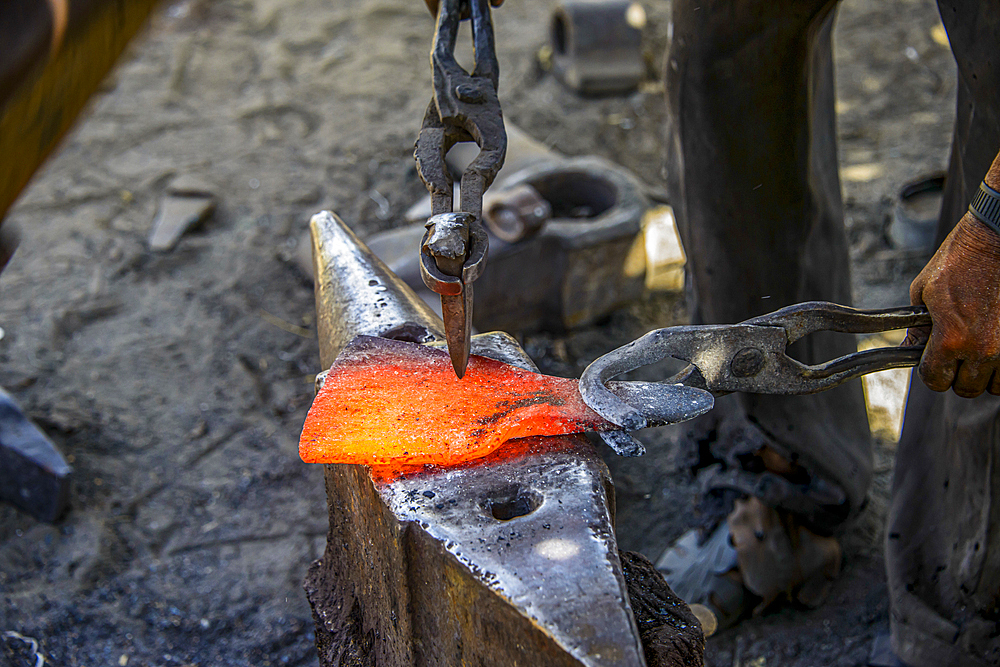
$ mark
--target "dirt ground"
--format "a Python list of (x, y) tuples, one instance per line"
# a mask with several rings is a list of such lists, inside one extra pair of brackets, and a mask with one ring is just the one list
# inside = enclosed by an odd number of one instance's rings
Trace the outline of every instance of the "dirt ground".
[[(9, 219), (22, 229), (23, 244), (0, 280), (0, 382), (50, 435), (75, 467), (71, 514), (52, 527), (0, 505), (0, 631), (37, 639), (39, 652), (53, 665), (315, 665), (312, 619), (300, 585), (307, 566), (324, 548), (326, 521), (321, 469), (300, 463), (295, 449), (318, 367), (311, 285), (292, 260), (310, 214), (331, 207), (364, 235), (400, 224), (403, 212), (423, 192), (410, 153), (430, 91), (427, 59), (432, 23), (421, 0), (187, 0), (166, 5), (107, 82), (86, 117), (21, 198)], [(901, 184), (945, 166), (953, 111), (954, 67), (931, 0), (844, 0), (837, 31), (841, 149), (847, 220), (855, 263), (856, 301), (865, 307), (906, 303), (906, 285), (920, 265), (920, 252), (890, 248), (885, 231)], [(629, 97), (582, 100), (564, 89), (536, 64), (552, 3), (510, 0), (496, 15), (505, 117), (567, 155), (597, 154), (619, 162), (653, 185), (661, 182), (662, 85), (658, 85), (670, 4), (648, 0), (650, 81)], [(782, 607), (709, 640), (709, 666), (863, 665), (872, 636), (888, 625), (880, 537), (894, 448), (884, 443), (878, 448), (877, 478), (867, 513), (843, 534), (846, 568), (827, 605), (813, 612)], [(641, 460), (610, 459), (618, 492), (619, 545), (655, 558), (690, 521), (692, 484), (663, 432), (645, 435), (652, 452)], [(684, 309), (675, 297), (655, 296), (613, 315), (607, 323), (565, 335), (530, 334), (521, 339), (545, 371), (575, 376), (594, 357), (651, 327), (679, 322)], [(181, 173), (209, 182), (220, 200), (217, 214), (169, 253), (151, 254), (145, 240), (167, 183)], [(0, 638), (0, 664), (35, 665), (28, 642), (10, 634)]]

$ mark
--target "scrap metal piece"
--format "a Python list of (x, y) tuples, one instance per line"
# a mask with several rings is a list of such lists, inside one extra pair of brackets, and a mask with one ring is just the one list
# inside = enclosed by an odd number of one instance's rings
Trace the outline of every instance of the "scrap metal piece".
[[(575, 436), (518, 440), (519, 446), (454, 468), (420, 467), (403, 474), (381, 477), (360, 465), (325, 465), (324, 470), (329, 504), (330, 530), (324, 555), (311, 568), (304, 585), (315, 615), (320, 664), (437, 665), (645, 665), (640, 638), (629, 603), (613, 533), (613, 488), (606, 467), (585, 437)], [(333, 215), (325, 212), (312, 218), (320, 351), (324, 367), (330, 365), (341, 348), (359, 334), (423, 342), (444, 340), (441, 321)], [(474, 353), (531, 368), (531, 363), (514, 340), (502, 333), (473, 338)]]
[(160, 252), (172, 249), (186, 232), (197, 227), (212, 215), (216, 207), (216, 199), (211, 186), (189, 175), (183, 175), (173, 180), (167, 188), (165, 195), (153, 224), (148, 243), (151, 250)]
[(501, 240), (510, 243), (516, 243), (527, 239), (535, 235), (552, 215), (552, 204), (544, 199), (536, 189), (529, 184), (521, 184), (487, 196), (484, 202), (484, 219), (490, 231)]
[[(427, 109), (415, 148), (417, 169), (431, 196), (433, 217), (428, 221), (428, 232), (421, 249), (421, 270), (427, 287), (441, 295), (443, 317), (448, 336), (448, 345), (457, 377), (462, 378), (468, 359), (473, 305), (472, 284), (485, 267), (488, 239), (481, 231), (482, 197), (503, 165), (506, 149), (506, 136), (497, 92), (499, 71), (488, 0), (441, 0), (438, 4), (437, 25), (431, 56), (435, 96)], [(474, 141), (481, 150), (461, 176), (460, 207), (463, 217), (443, 220), (437, 217), (453, 211), (452, 181), (444, 159), (454, 143)], [(471, 74), (464, 70), (454, 56), (463, 4), (470, 10), (475, 61)], [(433, 233), (441, 243), (446, 235), (453, 240), (445, 245), (458, 247), (456, 234), (460, 231), (465, 245), (474, 240), (473, 245), (457, 256), (445, 248), (439, 253), (429, 241)], [(457, 278), (458, 292), (454, 291), (454, 281), (440, 281), (428, 267), (432, 263), (443, 273)], [(435, 231), (436, 226), (445, 226), (449, 232)], [(423, 261), (425, 255), (435, 262)]]
[(41, 521), (54, 523), (69, 507), (69, 490), (72, 470), (55, 446), (41, 430), (25, 416), (9, 394), (0, 389), (0, 500), (10, 503)]
[(645, 446), (637, 439), (628, 432), (620, 431), (613, 431), (603, 432), (599, 434), (603, 442), (619, 455), (625, 457), (631, 457), (645, 455)]
[[(645, 428), (649, 423), (643, 414), (651, 403), (672, 403), (680, 386), (699, 387), (719, 395), (736, 391), (784, 395), (817, 393), (868, 373), (917, 365), (922, 355), (924, 346), (886, 347), (861, 351), (820, 364), (807, 365), (787, 356), (786, 347), (810, 333), (829, 331), (858, 334), (879, 332), (931, 325), (931, 320), (926, 308), (913, 306), (865, 311), (825, 302), (805, 302), (733, 325), (699, 325), (671, 327), (655, 330), (599, 358), (589, 365), (581, 377), (580, 390), (586, 403), (603, 417), (629, 430)], [(681, 372), (659, 384), (646, 384), (642, 405), (633, 405), (609, 391), (605, 384), (610, 378), (669, 357), (690, 362)], [(693, 410), (688, 419), (701, 414)]]
[(645, 12), (641, 4), (632, 0), (563, 0), (553, 11), (550, 34), (554, 72), (561, 81), (577, 92), (590, 95), (621, 94), (635, 89), (646, 73), (642, 50), (642, 31), (646, 23)]

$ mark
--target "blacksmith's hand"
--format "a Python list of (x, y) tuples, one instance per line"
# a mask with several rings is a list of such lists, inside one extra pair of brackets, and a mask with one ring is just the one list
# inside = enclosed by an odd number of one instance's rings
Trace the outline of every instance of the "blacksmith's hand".
[[(926, 348), (919, 366), (919, 375), (930, 389), (941, 392), (953, 388), (957, 395), (969, 398), (976, 397), (985, 391), (1000, 396), (1000, 234), (967, 212), (910, 286), (911, 304), (927, 306), (934, 323), (930, 329), (910, 329), (903, 345), (916, 345), (926, 342)], [(995, 190), (1000, 189), (1000, 155), (984, 181)]]

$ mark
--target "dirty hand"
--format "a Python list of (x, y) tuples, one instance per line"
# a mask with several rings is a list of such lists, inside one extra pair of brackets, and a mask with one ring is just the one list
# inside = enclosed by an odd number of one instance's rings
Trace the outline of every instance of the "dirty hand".
[[(437, 15), (438, 4), (439, 0), (424, 0), (428, 8), (432, 14)], [(498, 7), (503, 4), (504, 0), (490, 0), (490, 4), (494, 7)], [(467, 18), (467, 13), (463, 10), (463, 18)]]
[(970, 214), (966, 214), (910, 286), (911, 304), (927, 306), (934, 326), (909, 330), (904, 345), (927, 343), (919, 368), (919, 374), (927, 386), (934, 391), (945, 391), (953, 387), (957, 395), (970, 398), (980, 395), (984, 390), (1000, 396), (1000, 236)]

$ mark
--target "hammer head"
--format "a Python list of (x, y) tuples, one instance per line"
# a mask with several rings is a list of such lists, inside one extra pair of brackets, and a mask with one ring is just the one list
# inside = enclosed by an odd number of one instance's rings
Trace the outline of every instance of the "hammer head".
[(616, 428), (584, 404), (575, 380), (548, 376), (485, 357), (472, 356), (464, 379), (457, 379), (445, 350), (377, 337), (358, 336), (343, 350), (331, 367), (307, 417), (300, 441), (300, 457), (308, 463), (362, 463), (370, 465), (452, 465), (486, 456), (509, 440), (531, 436), (547, 436)]

